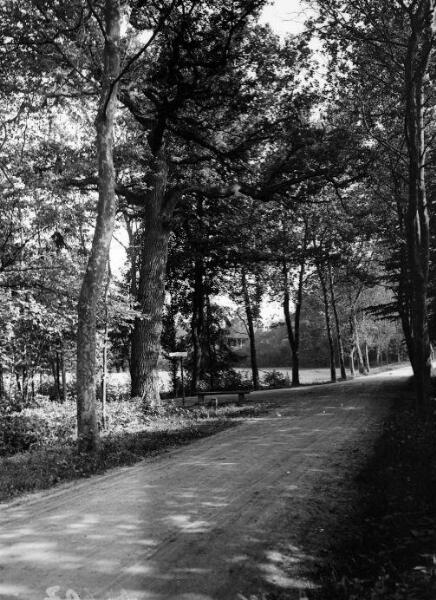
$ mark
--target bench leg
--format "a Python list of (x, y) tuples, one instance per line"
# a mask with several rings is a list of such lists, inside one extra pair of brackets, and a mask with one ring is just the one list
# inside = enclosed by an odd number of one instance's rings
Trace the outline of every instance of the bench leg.
[(243, 392), (239, 392), (238, 395), (238, 403), (240, 404), (244, 402), (245, 397), (245, 393)]

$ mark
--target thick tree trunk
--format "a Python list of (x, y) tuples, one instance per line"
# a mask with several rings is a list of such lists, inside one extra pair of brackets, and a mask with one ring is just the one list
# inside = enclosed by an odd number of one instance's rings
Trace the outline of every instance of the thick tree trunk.
[(77, 364), (77, 411), (79, 450), (84, 451), (94, 451), (98, 444), (98, 433), (96, 413), (96, 317), (97, 303), (100, 297), (113, 231), (116, 211), (115, 176), (113, 161), (113, 130), (117, 97), (117, 87), (116, 79), (120, 72), (120, 52), (119, 43), (121, 36), (121, 26), (125, 16), (124, 12), (125, 8), (118, 0), (105, 0), (105, 35), (103, 80), (96, 123), (97, 136), (98, 190), (97, 219), (91, 251), (81, 289), (78, 305)]
[(411, 296), (411, 318), (413, 366), (416, 394), (416, 405), (421, 414), (427, 417), (430, 411), (431, 370), (430, 345), (427, 309), (428, 283), (430, 254), (429, 249), (430, 242), (429, 221), (425, 176), (426, 150), (424, 117), (425, 103), (424, 86), (433, 45), (433, 23), (435, 4), (434, 0), (422, 0), (417, 6), (416, 13), (411, 18), (412, 29), (409, 40), (405, 65), (405, 85), (406, 107), (405, 115), (406, 135), (409, 162), (408, 203), (406, 215), (406, 233)]
[(345, 363), (345, 357), (342, 336), (340, 322), (337, 307), (336, 296), (334, 286), (332, 268), (331, 264), (329, 264), (328, 269), (329, 280), (331, 301), (335, 323), (338, 349), (340, 366), (341, 377), (344, 381), (347, 379)]
[(330, 372), (332, 382), (336, 382), (336, 372), (334, 351), (334, 347), (331, 323), (329, 301), (328, 296), (326, 279), (322, 269), (322, 266), (318, 264), (317, 269), (323, 297), (325, 317), (326, 327), (326, 333), (328, 341), (329, 348), (329, 352)]
[(145, 408), (156, 408), (160, 406), (160, 387), (158, 371), (158, 364), (161, 347), (162, 317), (165, 292), (165, 279), (169, 237), (170, 231), (167, 219), (162, 213), (162, 208), (167, 180), (167, 168), (164, 160), (156, 160), (155, 177), (152, 191), (148, 195), (144, 210), (144, 228), (142, 235), (139, 278), (137, 293), (137, 299), (142, 317), (136, 318), (132, 336), (131, 357), (131, 389), (132, 397), (140, 397), (143, 401)]
[(253, 389), (258, 390), (260, 386), (259, 372), (257, 359), (253, 313), (249, 294), (246, 273), (245, 269), (243, 267), (241, 275), (241, 280), (245, 311), (247, 320), (247, 327), (250, 345), (250, 355), (252, 375)]

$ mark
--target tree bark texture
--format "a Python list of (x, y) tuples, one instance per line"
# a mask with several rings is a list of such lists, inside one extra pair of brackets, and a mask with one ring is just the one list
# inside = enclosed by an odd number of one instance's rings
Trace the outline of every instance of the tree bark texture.
[(417, 5), (415, 13), (410, 17), (411, 29), (407, 51), (404, 74), (406, 105), (405, 117), (406, 139), (409, 163), (408, 182), (408, 204), (405, 218), (411, 297), (411, 329), (412, 363), (416, 392), (416, 402), (418, 410), (425, 415), (429, 412), (430, 394), (431, 358), (427, 308), (430, 251), (429, 213), (426, 192), (425, 171), (426, 151), (424, 115), (425, 93), (424, 89), (433, 43), (433, 25), (435, 5), (434, 0), (422, 0)]
[(96, 143), (98, 167), (98, 197), (96, 225), (90, 254), (80, 293), (78, 306), (77, 363), (77, 412), (79, 447), (80, 451), (94, 451), (98, 444), (98, 433), (96, 413), (96, 317), (97, 303), (101, 295), (104, 277), (113, 231), (116, 211), (115, 176), (113, 161), (113, 131), (117, 98), (117, 87), (116, 79), (120, 72), (120, 51), (121, 27), (124, 17), (124, 7), (119, 0), (105, 0), (105, 41), (103, 59), (103, 73), (102, 86), (96, 122), (97, 139)]
[(142, 233), (139, 275), (137, 287), (137, 300), (141, 316), (136, 318), (132, 336), (131, 359), (131, 390), (132, 396), (142, 398), (145, 408), (155, 408), (160, 405), (159, 378), (157, 369), (161, 346), (162, 318), (165, 290), (165, 279), (170, 227), (162, 208), (167, 184), (167, 166), (162, 157), (155, 160), (155, 176), (151, 192), (147, 194), (144, 209), (144, 227)]

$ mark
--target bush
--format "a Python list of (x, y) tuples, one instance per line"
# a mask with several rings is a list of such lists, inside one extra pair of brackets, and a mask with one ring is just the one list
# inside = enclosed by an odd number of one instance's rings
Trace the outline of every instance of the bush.
[(43, 445), (50, 436), (50, 428), (49, 424), (45, 419), (35, 416), (28, 416), (15, 413), (10, 414), (4, 414), (0, 416), (0, 456), (8, 456)]
[(283, 374), (279, 371), (273, 370), (264, 374), (263, 381), (264, 386), (270, 389), (291, 387), (291, 382), (288, 376)]
[(217, 388), (217, 390), (224, 391), (230, 391), (242, 389), (248, 389), (252, 387), (251, 380), (243, 379), (241, 374), (233, 369), (229, 369), (220, 373), (218, 377), (219, 381)]

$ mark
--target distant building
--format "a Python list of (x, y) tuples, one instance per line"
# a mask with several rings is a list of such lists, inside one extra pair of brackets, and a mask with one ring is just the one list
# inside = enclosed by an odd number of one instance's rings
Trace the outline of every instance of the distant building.
[(245, 349), (249, 344), (249, 338), (246, 329), (245, 323), (238, 317), (232, 320), (226, 317), (225, 317), (222, 324), (222, 330), (223, 342), (230, 348), (234, 350)]

